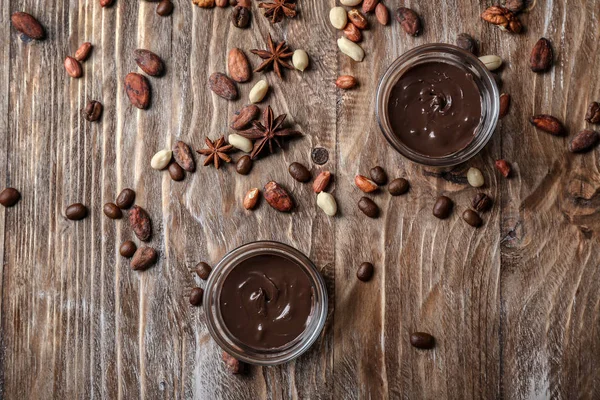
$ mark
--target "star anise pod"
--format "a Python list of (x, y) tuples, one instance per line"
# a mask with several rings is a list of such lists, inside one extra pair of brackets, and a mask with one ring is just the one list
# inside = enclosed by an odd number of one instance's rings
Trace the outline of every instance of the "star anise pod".
[(290, 58), (294, 54), (289, 49), (284, 40), (278, 44), (274, 43), (270, 34), (268, 35), (268, 50), (261, 50), (255, 49), (251, 50), (252, 53), (257, 55), (264, 60), (253, 72), (260, 72), (270, 67), (274, 70), (277, 75), (282, 79), (282, 75), (280, 66), (290, 69), (295, 68), (285, 60)]
[(203, 165), (206, 166), (210, 164), (210, 163), (214, 163), (215, 168), (219, 169), (221, 160), (227, 163), (231, 163), (231, 158), (225, 153), (229, 153), (233, 149), (233, 145), (224, 145), (225, 141), (224, 137), (222, 137), (215, 142), (214, 142), (207, 138), (205, 138), (205, 142), (207, 147), (206, 149), (197, 150), (197, 152), (208, 157), (205, 160)]
[(269, 105), (263, 112), (263, 122), (253, 121), (252, 123), (253, 127), (247, 130), (239, 132), (239, 134), (251, 140), (255, 140), (253, 149), (251, 153), (251, 158), (254, 159), (263, 151), (268, 144), (269, 151), (273, 154), (273, 141), (280, 148), (282, 148), (280, 138), (297, 136), (301, 135), (301, 132), (288, 128), (281, 128), (286, 118), (286, 114), (279, 115), (277, 118), (274, 118), (274, 114), (272, 109)]
[(263, 2), (259, 3), (258, 7), (265, 9), (264, 16), (271, 19), (271, 23), (274, 24), (282, 21), (283, 17), (294, 18), (296, 15), (296, 0), (274, 0), (269, 2)]

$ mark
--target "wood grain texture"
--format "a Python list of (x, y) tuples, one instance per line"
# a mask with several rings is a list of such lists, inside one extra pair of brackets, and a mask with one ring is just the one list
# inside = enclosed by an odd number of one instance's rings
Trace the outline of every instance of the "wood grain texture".
[[(550, 113), (564, 121), (571, 135), (588, 125), (582, 120), (589, 100), (600, 100), (599, 1), (539, 1), (531, 12), (521, 16), (527, 33), (510, 35), (478, 19), (491, 1), (403, 2), (421, 15), (425, 31), (418, 38), (407, 37), (395, 21), (383, 28), (370, 16), (371, 29), (364, 32), (365, 62), (355, 63), (336, 49), (337, 32), (329, 25), (328, 14), (335, 0), (299, 0), (299, 17), (272, 27), (255, 5), (249, 30), (236, 29), (230, 21), (231, 8), (206, 10), (178, 0), (171, 18), (156, 16), (154, 2), (116, 0), (115, 6), (103, 10), (95, 0), (52, 2), (6, 0), (0, 18), (0, 186), (16, 186), (24, 197), (16, 207), (0, 210), (0, 398), (61, 398), (336, 399), (599, 398), (600, 392), (600, 298), (599, 289), (600, 175), (597, 150), (581, 156), (566, 152), (568, 140), (537, 131), (526, 122), (531, 114)], [(330, 314), (322, 336), (306, 355), (282, 367), (252, 368), (247, 376), (227, 375), (208, 332), (203, 309), (189, 306), (188, 295), (192, 287), (205, 285), (190, 271), (199, 260), (214, 264), (229, 250), (255, 239), (278, 240), (299, 248), (317, 264), (329, 287)], [(505, 61), (502, 91), (513, 95), (511, 110), (486, 148), (467, 164), (443, 170), (414, 165), (395, 153), (381, 135), (373, 112), (378, 78), (396, 57), (421, 43), (452, 42), (459, 32), (468, 32), (480, 41), (480, 54), (499, 54)], [(245, 103), (252, 84), (264, 77), (272, 87), (264, 103), (285, 114), (305, 136), (287, 143), (286, 149), (257, 162), (249, 176), (239, 176), (230, 164), (219, 170), (203, 166), (180, 183), (149, 167), (151, 155), (181, 139), (199, 149), (205, 139), (227, 135), (230, 116)], [(264, 47), (267, 33), (309, 53), (312, 65), (303, 73), (286, 70), (284, 82), (272, 74), (255, 73), (250, 83), (238, 85), (241, 99), (230, 103), (208, 91), (207, 80), (212, 72), (226, 72), (226, 57), (231, 47), (241, 47), (255, 67), (259, 61), (249, 50)], [(160, 263), (143, 273), (134, 272), (118, 253), (119, 244), (134, 237), (128, 222), (107, 220), (101, 208), (127, 186), (136, 190), (136, 203), (149, 211), (155, 229), (150, 244), (160, 251)], [(379, 220), (368, 220), (355, 206), (362, 193), (352, 185), (355, 173), (367, 174), (372, 166), (382, 165), (391, 177), (406, 177), (412, 183), (409, 194), (394, 199), (384, 192), (371, 196), (383, 211)], [(153, 93), (151, 108), (143, 112), (130, 105), (121, 83), (128, 72), (139, 72), (131, 53), (138, 48), (147, 48), (166, 60), (166, 76), (149, 79)], [(338, 200), (339, 216), (329, 219), (317, 207), (310, 185), (296, 183), (286, 171), (294, 160), (312, 167), (313, 177), (326, 168), (336, 176), (330, 189)], [(242, 209), (241, 200), (248, 189), (262, 186), (273, 179), (289, 189), (299, 207), (291, 214), (280, 214), (262, 202), (254, 213)], [(476, 231), (459, 218), (477, 191), (466, 184), (466, 172), (471, 165), (480, 168), (486, 177), (485, 191), (495, 199), (495, 208), (484, 216), (484, 226)], [(8, 23), (14, 11), (26, 11), (37, 17), (47, 29), (47, 41), (24, 43)], [(542, 35), (553, 42), (556, 64), (547, 74), (535, 75), (527, 69), (530, 49)], [(85, 40), (95, 45), (80, 80), (68, 78), (61, 63)], [(439, 221), (430, 214), (436, 197), (444, 193), (457, 204), (451, 219)], [(422, 352), (409, 346), (409, 333), (418, 329), (435, 335), (436, 349)], [(81, 117), (80, 110), (92, 98), (105, 104), (101, 122), (90, 124)], [(74, 223), (63, 216), (67, 204), (84, 202), (91, 209), (89, 218)], [(347, 93), (334, 88), (334, 80), (343, 73), (357, 76), (361, 86)], [(375, 264), (374, 280), (364, 284), (354, 277), (357, 266), (365, 260)], [(515, 175), (507, 181), (494, 170), (493, 162), (500, 157), (511, 161)], [(317, 146), (329, 149), (330, 159), (323, 167), (312, 164), (309, 152)], [(400, 4), (385, 2), (392, 9)]]

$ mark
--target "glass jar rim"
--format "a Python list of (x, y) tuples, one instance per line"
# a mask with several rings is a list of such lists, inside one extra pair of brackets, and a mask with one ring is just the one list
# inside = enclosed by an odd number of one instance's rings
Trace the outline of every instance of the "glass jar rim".
[[(326, 321), (328, 308), (327, 291), (325, 281), (312, 261), (300, 251), (284, 243), (273, 241), (254, 241), (242, 245), (228, 252), (214, 268), (211, 273), (207, 283), (203, 298), (203, 304), (207, 319), (207, 324), (210, 335), (221, 348), (235, 358), (250, 364), (269, 366), (281, 364), (293, 360), (309, 349), (319, 337)], [(293, 260), (307, 274), (313, 288), (313, 307), (305, 329), (300, 335), (286, 345), (276, 349), (253, 349), (243, 344), (229, 332), (222, 319), (219, 301), (222, 285), (229, 272), (245, 259), (262, 254), (275, 254)]]
[[(376, 96), (376, 115), (380, 129), (389, 144), (402, 155), (412, 161), (420, 164), (429, 166), (446, 167), (456, 165), (466, 161), (481, 151), (493, 136), (499, 116), (499, 90), (492, 74), (476, 56), (456, 46), (442, 43), (433, 43), (419, 46), (412, 49), (399, 56), (387, 69), (380, 79)], [(479, 89), (482, 97), (482, 120), (479, 125), (473, 139), (467, 146), (456, 152), (439, 157), (431, 157), (420, 153), (403, 144), (396, 136), (392, 130), (389, 122), (387, 105), (391, 89), (405, 70), (421, 62), (450, 62), (460, 64), (459, 66), (473, 73), (478, 80), (484, 90)]]

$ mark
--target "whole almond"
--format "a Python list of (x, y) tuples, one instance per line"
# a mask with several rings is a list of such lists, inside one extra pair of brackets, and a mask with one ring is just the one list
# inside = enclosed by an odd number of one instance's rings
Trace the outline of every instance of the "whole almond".
[(355, 178), (355, 184), (359, 189), (365, 193), (370, 193), (375, 191), (378, 189), (378, 185), (374, 182), (366, 177), (362, 175), (356, 175)]
[(178, 165), (182, 167), (186, 171), (191, 172), (195, 172), (196, 168), (195, 162), (193, 157), (193, 153), (189, 145), (181, 141), (177, 141), (173, 146), (172, 150), (173, 152), (173, 157)]
[(82, 76), (83, 72), (82, 67), (79, 61), (78, 62), (75, 58), (68, 56), (65, 58), (64, 65), (65, 69), (67, 73), (67, 74), (73, 78), (79, 78)]
[(363, 13), (369, 13), (374, 11), (379, 1), (380, 0), (364, 0), (363, 2), (362, 9)]
[(101, 7), (110, 7), (114, 2), (114, 0), (100, 0), (100, 3)]
[(228, 69), (229, 75), (234, 81), (239, 82), (247, 82), (251, 77), (252, 71), (248, 60), (246, 56), (243, 51), (238, 48), (232, 48), (228, 55)]
[(533, 48), (531, 53), (530, 60), (530, 67), (533, 72), (543, 72), (548, 70), (552, 64), (553, 58), (553, 53), (550, 41), (544, 38), (540, 38)]
[(147, 269), (156, 263), (158, 256), (156, 250), (150, 247), (144, 246), (137, 249), (132, 258), (130, 265), (133, 270), (137, 270), (142, 271)]
[(581, 131), (574, 136), (571, 140), (569, 144), (569, 151), (575, 153), (580, 153), (585, 152), (590, 150), (598, 144), (600, 137), (599, 133), (596, 131), (586, 129)]
[(243, 206), (246, 210), (250, 210), (254, 209), (257, 203), (260, 196), (260, 192), (258, 188), (254, 188), (250, 190), (246, 193), (246, 194), (243, 201)]
[(343, 75), (339, 77), (338, 78), (335, 83), (337, 87), (341, 89), (348, 90), (353, 88), (357, 86), (358, 82), (355, 77), (354, 77), (350, 75)]
[(292, 210), (294, 205), (293, 201), (291, 197), (287, 191), (277, 183), (273, 181), (271, 181), (264, 186), (264, 195), (265, 199), (270, 206), (275, 209), (281, 212), (288, 212)]
[(590, 123), (594, 123), (595, 124), (600, 123), (600, 104), (596, 102), (592, 102), (588, 107), (588, 110), (585, 117), (585, 120)]
[(495, 161), (495, 166), (498, 171), (507, 179), (510, 175), (512, 170), (510, 165), (507, 161), (503, 159), (500, 159)]
[(86, 60), (87, 60), (92, 49), (92, 46), (90, 42), (83, 42), (76, 52), (74, 58), (79, 61), (82, 62)]
[(379, 23), (384, 26), (388, 24), (389, 22), (389, 11), (387, 7), (382, 3), (378, 3), (375, 9), (376, 18)]
[(532, 125), (541, 130), (556, 136), (560, 136), (564, 134), (565, 130), (561, 122), (556, 118), (550, 115), (541, 114), (530, 117), (529, 121)]
[(522, 26), (517, 16), (513, 12), (506, 8), (501, 6), (492, 6), (487, 9), (481, 14), (481, 18), (485, 21), (489, 23), (497, 26), (502, 29), (512, 33), (520, 33), (522, 29)]
[(143, 241), (147, 241), (150, 239), (152, 232), (152, 227), (150, 218), (147, 212), (142, 208), (136, 205), (129, 211), (129, 221), (132, 228), (134, 232), (139, 239)]
[(152, 52), (148, 50), (142, 49), (136, 49), (134, 52), (134, 58), (138, 66), (147, 74), (151, 76), (159, 76), (163, 74), (164, 70), (164, 64), (162, 60), (159, 56)]
[(331, 179), (331, 173), (328, 171), (322, 171), (315, 179), (313, 183), (313, 190), (315, 193), (319, 193), (325, 190), (329, 184)]
[(360, 30), (351, 22), (349, 22), (343, 31), (345, 36), (350, 40), (354, 42), (360, 42), (362, 39), (362, 34)]
[(249, 125), (251, 121), (255, 120), (260, 114), (260, 110), (258, 106), (252, 104), (245, 106), (234, 114), (234, 118), (230, 125), (231, 128), (235, 130), (241, 130), (245, 128)]
[(408, 35), (413, 36), (418, 36), (421, 32), (422, 27), (420, 19), (416, 12), (409, 8), (401, 7), (396, 10), (395, 16), (396, 20), (400, 23), (403, 29)]
[(362, 30), (367, 29), (368, 25), (368, 23), (365, 17), (361, 13), (358, 9), (353, 9), (348, 12), (348, 18), (357, 28)]
[(28, 37), (32, 39), (39, 40), (43, 40), (45, 37), (45, 33), (44, 29), (37, 19), (31, 15), (27, 13), (21, 12), (16, 12), (11, 15), (11, 22), (14, 28), (21, 33)]
[(126, 92), (131, 103), (136, 107), (140, 109), (145, 109), (150, 105), (151, 92), (150, 85), (146, 77), (137, 73), (129, 73), (125, 78), (124, 83)]
[(228, 77), (224, 74), (216, 72), (211, 74), (209, 78), (209, 88), (217, 95), (225, 99), (230, 100), (235, 100), (238, 96), (238, 92), (236, 87), (233, 81)]
[(499, 101), (500, 105), (499, 114), (499, 118), (502, 118), (507, 115), (509, 110), (511, 99), (510, 95), (504, 93), (500, 95)]

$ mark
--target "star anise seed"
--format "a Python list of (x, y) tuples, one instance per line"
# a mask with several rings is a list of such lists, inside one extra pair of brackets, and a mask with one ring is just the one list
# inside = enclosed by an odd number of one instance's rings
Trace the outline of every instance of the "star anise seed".
[(206, 149), (197, 150), (197, 152), (203, 155), (207, 156), (205, 160), (203, 165), (206, 166), (210, 164), (210, 163), (214, 163), (215, 168), (219, 169), (221, 160), (227, 163), (231, 163), (231, 158), (225, 153), (229, 153), (233, 149), (233, 145), (225, 145), (225, 139), (226, 138), (222, 137), (215, 142), (214, 142), (207, 138), (205, 138), (205, 142), (207, 147)]
[(290, 69), (294, 69), (294, 67), (284, 60), (291, 58), (294, 54), (289, 49), (284, 40), (278, 44), (274, 43), (270, 33), (268, 39), (268, 50), (261, 50), (255, 49), (251, 50), (252, 53), (257, 55), (264, 60), (253, 72), (260, 72), (270, 67), (275, 71), (279, 78), (283, 79), (280, 66)]
[(265, 9), (264, 16), (271, 19), (271, 23), (274, 24), (282, 21), (283, 17), (294, 18), (296, 15), (296, 5), (295, 0), (275, 0), (268, 2), (260, 2), (258, 7)]
[(274, 118), (274, 114), (272, 109), (269, 105), (263, 112), (263, 122), (253, 121), (252, 123), (253, 127), (245, 131), (239, 132), (239, 134), (251, 140), (255, 140), (253, 149), (251, 153), (251, 158), (254, 159), (268, 146), (270, 153), (273, 153), (273, 142), (281, 149), (281, 144), (280, 139), (286, 137), (290, 137), (302, 135), (301, 132), (288, 128), (281, 128), (286, 118), (286, 114), (279, 115), (277, 118)]

